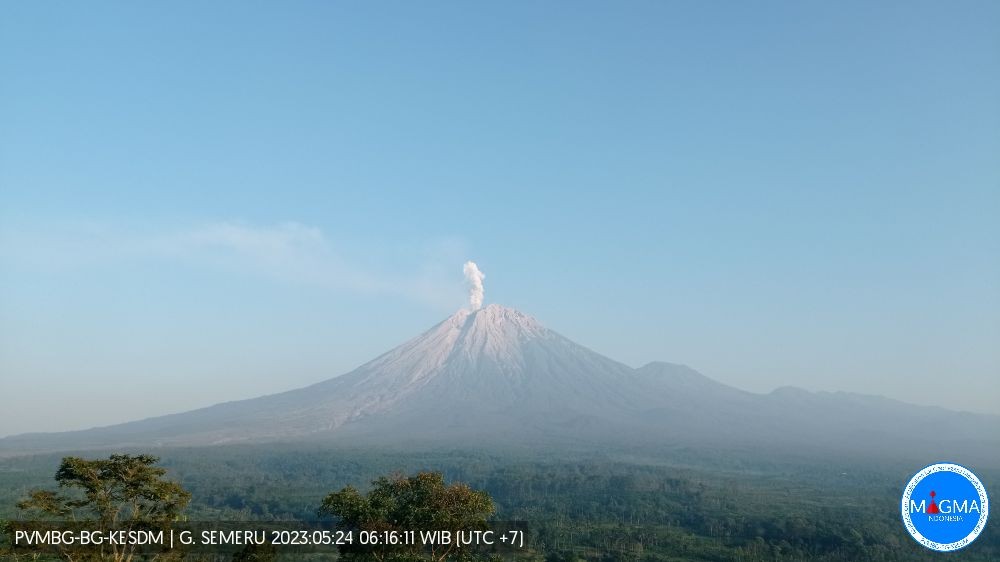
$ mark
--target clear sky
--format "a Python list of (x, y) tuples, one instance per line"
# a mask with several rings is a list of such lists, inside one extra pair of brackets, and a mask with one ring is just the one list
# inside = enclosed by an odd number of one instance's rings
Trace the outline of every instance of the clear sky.
[(121, 2), (3, 2), (0, 17), (0, 434), (80, 428), (161, 414), (298, 387), (343, 373), (438, 322), (463, 304), (462, 263), (473, 258), (486, 274), (486, 301), (516, 306), (572, 339), (634, 367), (656, 359), (685, 363), (722, 382), (762, 393), (784, 385), (879, 394), (923, 404), (1000, 414), (1000, 2), (894, 2)]

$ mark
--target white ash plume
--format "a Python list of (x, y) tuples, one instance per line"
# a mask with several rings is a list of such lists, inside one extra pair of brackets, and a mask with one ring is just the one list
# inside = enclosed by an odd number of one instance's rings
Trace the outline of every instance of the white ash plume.
[(476, 263), (472, 261), (468, 261), (464, 264), (463, 271), (466, 279), (470, 285), (470, 305), (473, 310), (477, 310), (482, 307), (484, 296), (484, 291), (483, 280), (486, 276), (479, 269)]

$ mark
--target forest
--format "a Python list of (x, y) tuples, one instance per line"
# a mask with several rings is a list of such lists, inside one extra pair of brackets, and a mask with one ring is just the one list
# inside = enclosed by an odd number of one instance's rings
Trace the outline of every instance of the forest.
[[(322, 498), (348, 485), (366, 491), (379, 476), (431, 470), (442, 474), (447, 482), (460, 482), (487, 493), (496, 506), (492, 520), (518, 522), (527, 528), (527, 547), (503, 557), (551, 562), (588, 561), (867, 561), (939, 560), (941, 555), (924, 549), (907, 536), (898, 516), (899, 493), (914, 468), (909, 462), (875, 464), (858, 459), (787, 455), (780, 457), (748, 450), (741, 453), (680, 449), (652, 454), (643, 451), (587, 452), (359, 450), (301, 445), (275, 445), (155, 450), (167, 475), (192, 494), (183, 516), (189, 521), (317, 522)], [(34, 488), (54, 488), (53, 479), (61, 454), (0, 459), (0, 519), (15, 520), (24, 516), (15, 506)], [(994, 517), (978, 540), (952, 557), (961, 560), (1000, 560), (1000, 537)], [(1000, 474), (981, 470), (979, 475), (989, 489)], [(296, 559), (302, 556), (277, 550), (278, 558)]]

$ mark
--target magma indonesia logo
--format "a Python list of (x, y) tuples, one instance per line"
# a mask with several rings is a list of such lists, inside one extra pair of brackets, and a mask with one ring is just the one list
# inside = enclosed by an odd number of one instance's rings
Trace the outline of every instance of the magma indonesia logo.
[(924, 468), (911, 478), (904, 490), (901, 506), (903, 522), (908, 532), (917, 542), (930, 549), (943, 552), (958, 550), (966, 546), (976, 539), (986, 525), (989, 503), (985, 488), (976, 475), (966, 468), (956, 464), (938, 463)]

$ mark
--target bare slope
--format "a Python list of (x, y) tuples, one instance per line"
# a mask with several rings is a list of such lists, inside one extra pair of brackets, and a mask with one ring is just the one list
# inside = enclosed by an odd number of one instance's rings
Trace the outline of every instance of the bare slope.
[(478, 311), (461, 310), (424, 333), (347, 374), (302, 389), (104, 428), (54, 434), (29, 434), (0, 440), (0, 451), (18, 451), (139, 446), (200, 445), (306, 439), (361, 444), (446, 444), (460, 446), (488, 446), (501, 443), (541, 446), (645, 446), (695, 444), (716, 447), (768, 446), (882, 452), (932, 445), (943, 454), (977, 451), (991, 444), (995, 451), (1000, 433), (1000, 418), (912, 406), (878, 397), (784, 389), (766, 395), (752, 394), (718, 383), (684, 366), (655, 362), (636, 370), (589, 350), (542, 326), (533, 318), (513, 309), (491, 304)]

